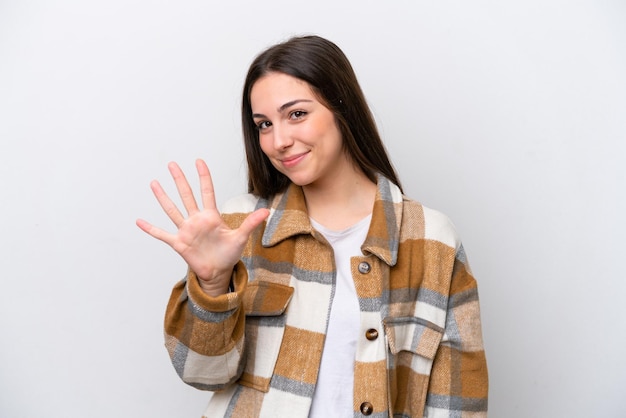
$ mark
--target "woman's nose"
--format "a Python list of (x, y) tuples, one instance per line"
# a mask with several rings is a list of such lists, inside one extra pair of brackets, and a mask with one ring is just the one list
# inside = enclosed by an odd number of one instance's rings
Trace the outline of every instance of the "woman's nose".
[(276, 150), (283, 150), (287, 148), (293, 144), (293, 140), (291, 131), (287, 128), (283, 127), (277, 127), (277, 125), (273, 125), (273, 145)]

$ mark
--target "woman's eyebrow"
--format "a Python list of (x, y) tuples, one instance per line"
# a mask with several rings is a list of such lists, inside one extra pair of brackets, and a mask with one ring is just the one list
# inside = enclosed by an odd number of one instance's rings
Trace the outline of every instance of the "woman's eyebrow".
[(292, 106), (301, 102), (313, 102), (313, 100), (305, 99), (297, 99), (288, 102), (279, 107), (277, 110), (279, 113)]
[[(281, 113), (286, 109), (296, 104), (303, 102), (313, 102), (313, 100), (307, 99), (296, 99), (285, 103), (278, 108), (277, 109), (277, 113)], [(266, 116), (262, 114), (258, 113), (253, 113), (252, 116), (254, 118), (266, 118)]]

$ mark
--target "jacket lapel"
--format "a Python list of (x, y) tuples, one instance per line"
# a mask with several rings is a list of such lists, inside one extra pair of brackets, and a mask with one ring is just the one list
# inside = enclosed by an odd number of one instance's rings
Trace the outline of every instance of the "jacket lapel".
[[(396, 264), (402, 215), (402, 202), (403, 198), (399, 188), (384, 176), (377, 175), (377, 191), (369, 231), (361, 249), (364, 254), (373, 254), (392, 267)], [(270, 204), (270, 213), (262, 239), (262, 246), (271, 247), (286, 239), (299, 234), (311, 234), (313, 230), (309, 218), (302, 188), (292, 183), (285, 192), (275, 195)]]
[(307, 210), (303, 192), (301, 187), (291, 183), (285, 192), (276, 195), (271, 203), (270, 212), (262, 239), (262, 245), (265, 247), (271, 247), (288, 238), (300, 234), (310, 234), (312, 230)]
[(394, 266), (397, 262), (397, 257), (400, 235), (400, 229), (402, 218), (402, 204), (403, 198), (400, 189), (389, 180), (381, 175), (378, 175), (377, 188), (378, 188), (372, 214), (372, 219), (367, 237), (361, 247), (362, 253), (375, 255), (390, 266)]

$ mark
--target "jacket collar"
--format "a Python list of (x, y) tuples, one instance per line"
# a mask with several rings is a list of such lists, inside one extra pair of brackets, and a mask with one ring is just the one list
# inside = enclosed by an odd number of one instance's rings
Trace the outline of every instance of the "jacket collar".
[[(402, 202), (403, 198), (399, 188), (389, 180), (381, 175), (377, 175), (377, 191), (372, 214), (372, 218), (367, 236), (361, 248), (364, 255), (373, 254), (391, 266), (396, 265), (402, 215)], [(261, 244), (265, 247), (271, 247), (286, 239), (299, 234), (312, 234), (314, 230), (309, 219), (302, 188), (292, 183), (285, 192), (276, 195), (269, 203), (270, 214), (267, 220)]]

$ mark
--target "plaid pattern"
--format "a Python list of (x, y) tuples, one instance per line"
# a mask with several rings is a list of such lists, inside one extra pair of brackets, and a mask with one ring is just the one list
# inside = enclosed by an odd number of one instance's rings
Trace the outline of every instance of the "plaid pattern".
[[(222, 213), (226, 223), (236, 228), (254, 208), (269, 207), (271, 213), (264, 226), (257, 229), (249, 241), (233, 274), (234, 292), (215, 298), (208, 297), (201, 290), (192, 271), (175, 286), (167, 308), (165, 323), (166, 345), (176, 371), (185, 382), (200, 389), (215, 391), (204, 417), (307, 417), (315, 387), (329, 313), (335, 277), (332, 248), (310, 224), (301, 187), (292, 185), (287, 191), (268, 201), (245, 195), (230, 202)], [(477, 289), (462, 246), (450, 221), (443, 215), (402, 196), (398, 188), (385, 178), (379, 177), (377, 194), (368, 235), (362, 247), (362, 256), (352, 258), (351, 267), (361, 311), (361, 326), (354, 368), (354, 417), (362, 416), (362, 405), (367, 402), (373, 407), (370, 417), (486, 417), (488, 377), (482, 339)], [(376, 330), (379, 337), (372, 340), (366, 338), (367, 330)]]

